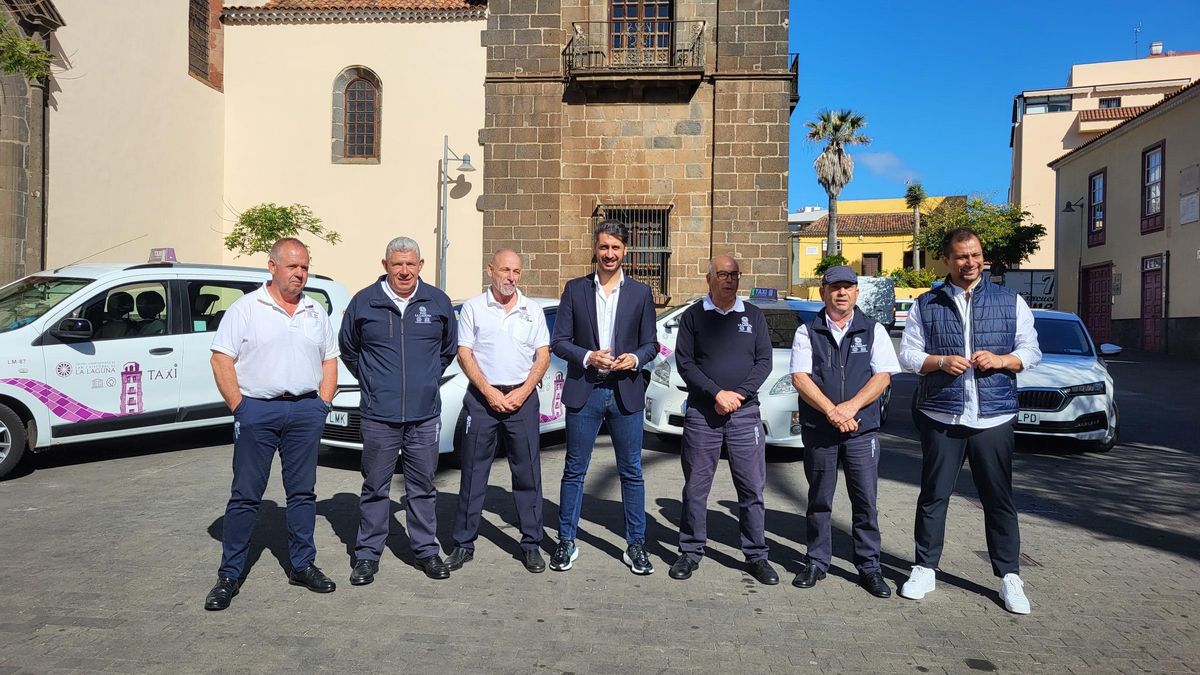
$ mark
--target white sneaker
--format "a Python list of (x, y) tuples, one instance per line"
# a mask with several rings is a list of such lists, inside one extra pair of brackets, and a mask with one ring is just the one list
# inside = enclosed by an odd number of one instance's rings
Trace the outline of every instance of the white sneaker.
[(1008, 573), (1002, 578), (998, 596), (1003, 600), (1008, 611), (1017, 614), (1030, 614), (1031, 610), (1030, 603), (1023, 590), (1024, 583), (1016, 573)]
[(917, 565), (912, 567), (912, 571), (909, 579), (903, 585), (900, 590), (900, 595), (907, 598), (916, 600), (921, 599), (928, 593), (935, 590), (935, 570)]

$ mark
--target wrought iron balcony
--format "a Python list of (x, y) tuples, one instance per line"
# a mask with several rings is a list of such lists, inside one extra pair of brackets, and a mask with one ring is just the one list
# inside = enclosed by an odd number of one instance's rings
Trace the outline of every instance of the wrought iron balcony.
[(573, 22), (573, 32), (563, 52), (565, 75), (570, 78), (640, 73), (646, 75), (703, 75), (705, 63), (705, 38), (706, 20), (685, 20), (641, 19)]

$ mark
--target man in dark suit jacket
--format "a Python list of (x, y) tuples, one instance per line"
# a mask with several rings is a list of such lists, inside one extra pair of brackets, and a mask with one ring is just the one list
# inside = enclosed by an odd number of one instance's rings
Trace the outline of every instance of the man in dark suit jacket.
[(551, 342), (552, 351), (569, 364), (562, 401), (567, 409), (567, 452), (560, 496), (559, 542), (549, 565), (555, 571), (569, 570), (579, 553), (574, 541), (582, 504), (584, 479), (601, 422), (607, 422), (614, 448), (621, 482), (628, 549), (622, 558), (635, 574), (650, 574), (654, 570), (644, 549), (645, 531), (644, 483), (641, 466), (642, 436), (642, 414), (648, 374), (643, 368), (658, 355), (653, 296), (648, 285), (625, 276), (621, 268), (628, 236), (626, 225), (609, 219), (597, 226), (592, 243), (597, 272), (568, 282), (561, 299)]

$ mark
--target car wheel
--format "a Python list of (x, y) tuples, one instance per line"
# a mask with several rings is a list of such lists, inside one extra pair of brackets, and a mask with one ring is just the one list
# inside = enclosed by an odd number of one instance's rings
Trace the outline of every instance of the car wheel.
[(891, 387), (889, 386), (879, 400), (880, 408), (880, 428), (886, 423), (888, 418), (890, 405), (891, 393)]
[(27, 433), (24, 423), (18, 415), (9, 407), (0, 404), (0, 477), (4, 477), (17, 467), (26, 453)]

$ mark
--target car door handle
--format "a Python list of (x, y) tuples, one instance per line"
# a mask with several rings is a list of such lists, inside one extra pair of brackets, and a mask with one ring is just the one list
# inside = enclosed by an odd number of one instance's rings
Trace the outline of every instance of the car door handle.
[(173, 348), (167, 347), (149, 349), (149, 353), (156, 356), (169, 354), (173, 352)]

